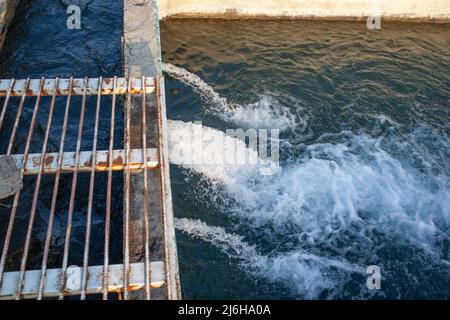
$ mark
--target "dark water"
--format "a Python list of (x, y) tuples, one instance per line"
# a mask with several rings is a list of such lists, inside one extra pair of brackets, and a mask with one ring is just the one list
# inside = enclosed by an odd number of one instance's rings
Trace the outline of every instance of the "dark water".
[[(450, 76), (450, 26), (406, 23), (384, 23), (380, 31), (369, 31), (363, 22), (249, 21), (173, 20), (162, 22), (163, 60), (196, 74), (230, 102), (237, 103), (242, 107), (216, 108), (218, 101), (208, 98), (172, 77), (167, 77), (167, 104), (170, 119), (187, 121), (202, 120), (204, 125), (224, 131), (228, 128), (279, 128), (281, 132), (281, 152), (282, 173), (267, 178), (251, 173), (232, 173), (230, 181), (222, 179), (213, 171), (173, 166), (172, 173), (175, 213), (180, 219), (177, 235), (183, 293), (185, 298), (325, 298), (450, 298), (449, 242), (450, 238)], [(366, 268), (370, 265), (380, 266), (382, 276), (382, 290), (368, 290)]]
[[(122, 15), (122, 1), (93, 0), (81, 13), (81, 30), (69, 30), (66, 26), (67, 15), (65, 6), (57, 0), (49, 1), (34, 1), (22, 0), (18, 7), (0, 56), (0, 73), (3, 78), (22, 78), (59, 77), (68, 78), (72, 76), (77, 78), (121, 75), (121, 55)], [(32, 237), (31, 248), (28, 264), (29, 269), (40, 268), (44, 243), (46, 235), (55, 175), (45, 175), (42, 180)], [(61, 267), (72, 179), (71, 173), (61, 175), (49, 261), (49, 268)], [(83, 254), (89, 186), (89, 174), (82, 173), (78, 178), (70, 251), (69, 264), (81, 265)], [(21, 195), (21, 200), (16, 219), (7, 264), (8, 270), (18, 270), (20, 265), (35, 183), (35, 177), (26, 177), (24, 181), (25, 187)], [(103, 173), (96, 174), (92, 223), (90, 264), (103, 264), (103, 258), (104, 228), (107, 176)], [(114, 178), (114, 193), (112, 197), (111, 264), (121, 262), (122, 188), (122, 174), (116, 174)], [(41, 102), (30, 151), (34, 153), (41, 153), (51, 97), (44, 97)], [(81, 106), (81, 97), (73, 97), (71, 105), (64, 151), (75, 151)], [(47, 152), (58, 152), (59, 148), (65, 107), (65, 98), (57, 98)], [(100, 111), (98, 150), (107, 150), (109, 143), (111, 108), (111, 97), (103, 97)], [(23, 153), (36, 98), (30, 98), (25, 104), (13, 150), (13, 153)], [(89, 97), (87, 103), (81, 150), (92, 150), (94, 127), (96, 97)], [(11, 99), (0, 141), (1, 154), (5, 152), (20, 99)], [(2, 247), (9, 217), (8, 211), (5, 207), (0, 207), (0, 245)], [(120, 147), (123, 127), (119, 120), (116, 126), (115, 139), (116, 147)], [(117, 108), (116, 120), (123, 117), (119, 100)], [(11, 198), (1, 202), (7, 205), (13, 203)], [(3, 98), (0, 102), (3, 106)]]

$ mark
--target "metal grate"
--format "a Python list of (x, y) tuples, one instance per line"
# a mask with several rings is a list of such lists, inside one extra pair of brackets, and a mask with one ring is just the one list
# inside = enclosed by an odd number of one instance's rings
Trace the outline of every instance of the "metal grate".
[[(30, 177), (34, 179), (33, 184), (24, 183), (24, 188), (6, 200), (11, 205), (1, 204), (0, 218), (7, 217), (6, 230), (0, 237), (4, 238), (0, 264), (0, 299), (51, 298), (78, 295), (84, 300), (88, 294), (100, 294), (106, 300), (111, 292), (120, 292), (119, 298), (129, 299), (129, 291), (143, 290), (146, 299), (150, 299), (150, 289), (166, 286), (168, 298), (179, 296), (172, 290), (178, 290), (174, 265), (176, 250), (172, 233), (173, 223), (171, 204), (167, 203), (168, 173), (167, 151), (165, 147), (165, 110), (161, 103), (161, 78), (115, 78), (51, 79), (0, 80), (0, 96), (4, 99), (0, 117), (0, 136), (5, 147), (0, 154), (13, 157), (24, 178)], [(131, 175), (138, 171), (143, 173), (144, 225), (144, 256), (141, 262), (130, 264), (130, 193)], [(160, 188), (164, 242), (164, 261), (151, 261), (149, 205), (149, 170), (159, 169), (161, 182)], [(41, 263), (40, 269), (28, 270), (30, 251), (36, 219), (36, 213), (44, 175), (54, 175), (52, 186), (52, 193), (44, 244), (38, 252)], [(82, 173), (89, 175), (84, 241), (81, 266), (69, 265), (74, 214), (77, 204), (77, 190), (80, 186), (79, 177)], [(110, 264), (112, 201), (114, 171), (123, 171), (123, 187), (122, 264)], [(93, 218), (96, 177), (100, 174), (106, 174), (106, 199), (103, 204), (104, 222), (103, 265), (92, 266), (89, 261), (94, 253), (90, 252), (92, 246)], [(68, 209), (64, 212), (67, 222), (59, 255), (62, 259), (58, 268), (49, 268), (49, 258), (61, 184), (62, 175), (71, 175), (70, 196), (68, 200)], [(11, 258), (10, 248), (12, 241), (19, 241), (14, 232), (19, 205), (31, 200), (20, 257)], [(157, 148), (148, 148), (148, 107), (147, 100), (149, 94), (156, 94), (157, 104)], [(99, 122), (106, 123), (101, 112), (104, 96), (110, 97), (109, 138), (107, 150), (99, 150)], [(62, 122), (55, 125), (60, 131), (59, 151), (53, 152), (49, 147), (49, 140), (56, 117), (54, 112), (64, 110)], [(92, 145), (89, 150), (82, 150), (87, 110), (94, 114)], [(122, 122), (116, 116), (119, 100), (123, 105), (123, 148), (115, 148), (116, 123)], [(132, 123), (131, 116), (134, 96), (141, 104), (141, 124)], [(45, 109), (46, 126), (36, 127), (37, 119), (44, 115), (40, 110), (43, 97), (49, 97), (49, 107)], [(132, 133), (136, 134), (136, 125), (140, 130), (142, 147), (131, 149)], [(41, 152), (36, 153), (29, 152), (35, 146), (34, 135), (40, 129)], [(69, 125), (73, 108), (79, 108), (79, 126)], [(76, 136), (75, 150), (68, 151), (66, 138)], [(26, 112), (31, 119), (24, 129), (21, 119)], [(20, 195), (34, 185), (31, 199)], [(26, 139), (18, 140), (18, 131), (25, 132)], [(24, 145), (23, 153), (14, 154), (14, 150)], [(14, 265), (14, 258), (20, 270), (9, 271)], [(66, 99), (60, 106), (57, 101), (61, 95)], [(75, 97), (81, 98), (80, 104), (74, 104)], [(88, 102), (89, 96), (94, 96), (92, 105)], [(33, 101), (29, 108), (25, 107), (29, 100)], [(5, 121), (9, 114), (11, 121)]]

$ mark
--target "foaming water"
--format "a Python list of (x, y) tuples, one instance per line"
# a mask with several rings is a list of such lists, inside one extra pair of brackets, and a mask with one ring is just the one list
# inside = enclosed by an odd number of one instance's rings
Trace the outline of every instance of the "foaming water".
[(252, 103), (245, 105), (230, 102), (225, 98), (221, 96), (209, 85), (199, 77), (185, 69), (164, 62), (163, 67), (164, 71), (179, 81), (189, 86), (204, 99), (212, 104), (208, 110), (226, 121), (231, 122), (239, 126), (256, 129), (265, 128), (275, 128), (283, 130), (292, 129), (296, 127), (301, 119), (287, 107), (282, 105), (273, 95), (267, 94), (260, 94), (257, 102)]
[[(239, 287), (228, 291), (231, 297), (334, 298), (450, 298), (449, 256), (450, 252), (450, 136), (449, 125), (447, 55), (448, 39), (442, 26), (386, 23), (382, 32), (369, 32), (364, 23), (349, 23), (292, 21), (277, 22), (209, 21), (172, 21), (164, 23), (162, 29), (164, 60), (187, 69), (170, 70), (167, 83), (169, 116), (186, 121), (202, 120), (213, 128), (202, 127), (207, 136), (221, 136), (229, 125), (247, 128), (282, 127), (280, 151), (282, 170), (271, 176), (261, 176), (257, 166), (230, 168), (178, 164), (173, 171), (175, 208), (178, 216), (188, 218), (178, 230), (194, 238), (181, 237), (180, 252), (187, 258), (185, 266), (180, 259), (184, 277), (194, 283), (196, 279), (212, 288), (201, 297), (212, 297), (222, 288), (215, 283), (237, 282)], [(382, 290), (367, 289), (365, 269), (371, 265), (380, 266), (382, 274)], [(189, 133), (195, 124), (177, 124), (177, 136)], [(213, 138), (206, 143), (211, 154), (218, 152), (222, 144)], [(214, 246), (225, 252), (223, 256), (196, 253)], [(220, 273), (225, 265), (234, 265), (232, 280)], [(237, 269), (246, 271), (256, 283), (247, 282)], [(214, 277), (200, 276), (196, 270), (216, 272)], [(189, 152), (178, 140), (174, 149)], [(260, 283), (277, 283), (267, 291)]]
[[(259, 255), (254, 246), (249, 246), (241, 241), (243, 237), (227, 235), (223, 229), (208, 226), (199, 222), (179, 221), (178, 228), (190, 235), (211, 243), (233, 257), (243, 259), (242, 267), (274, 281), (282, 281), (291, 286), (303, 297), (314, 298), (326, 288), (338, 288), (329, 294), (336, 295), (346, 281), (346, 276), (332, 270), (338, 268), (350, 274), (362, 268), (347, 267), (357, 262), (369, 266), (371, 260), (381, 260), (376, 249), (380, 244), (375, 234), (383, 236), (426, 253), (437, 265), (444, 254), (439, 244), (448, 240), (450, 188), (447, 181), (438, 176), (425, 176), (417, 169), (396, 159), (381, 147), (385, 141), (362, 134), (355, 134), (349, 131), (321, 136), (318, 142), (307, 147), (302, 157), (284, 168), (282, 172), (273, 176), (262, 176), (256, 167), (235, 167), (207, 166), (200, 164), (184, 165), (179, 159), (180, 155), (195, 151), (190, 145), (181, 143), (177, 137), (188, 136), (198, 125), (169, 120), (171, 156), (172, 164), (180, 164), (197, 173), (210, 182), (198, 198), (214, 199), (214, 208), (236, 218), (244, 225), (249, 225), (269, 239), (288, 237), (292, 243), (269, 257)], [(208, 138), (203, 149), (212, 154), (220, 153), (222, 142), (222, 132), (206, 127), (200, 127)], [(356, 255), (367, 255), (365, 259), (358, 261), (345, 257), (349, 250)], [(351, 240), (358, 244), (340, 247), (339, 243)], [(333, 250), (336, 258), (327, 258), (328, 250)], [(396, 145), (407, 150), (404, 142)], [(242, 141), (239, 148), (247, 149)]]
[(175, 220), (175, 227), (179, 230), (194, 238), (200, 239), (211, 244), (219, 249), (230, 258), (238, 261), (239, 265), (247, 272), (255, 276), (261, 276), (271, 281), (276, 282), (280, 281), (292, 284), (292, 289), (303, 292), (305, 298), (314, 298), (323, 290), (331, 286), (338, 284), (336, 277), (343, 278), (347, 275), (353, 273), (365, 273), (362, 267), (354, 265), (334, 259), (329, 259), (312, 254), (298, 251), (274, 256), (269, 256), (261, 255), (257, 252), (256, 247), (245, 242), (244, 237), (234, 234), (228, 233), (222, 227), (210, 226), (199, 220), (195, 220), (182, 218)]
[[(313, 243), (324, 239), (355, 223), (365, 223), (369, 225), (380, 226), (384, 230), (393, 228), (404, 236), (409, 235), (411, 239), (432, 236), (438, 232), (436, 224), (448, 223), (450, 215), (449, 209), (446, 205), (450, 199), (450, 193), (447, 181), (438, 177), (423, 177), (418, 170), (401, 163), (380, 147), (380, 140), (374, 139), (366, 135), (355, 135), (350, 132), (343, 132), (339, 134), (322, 136), (321, 140), (334, 140), (334, 142), (317, 143), (307, 147), (304, 156), (296, 162), (284, 168), (283, 172), (274, 176), (264, 177), (253, 167), (246, 167), (244, 175), (242, 167), (230, 166), (221, 167), (216, 165), (211, 166), (200, 163), (194, 163), (186, 167), (226, 186), (226, 189), (241, 205), (234, 213), (251, 220), (258, 225), (263, 225), (268, 222), (275, 224), (277, 228), (294, 224), (303, 228), (308, 240)], [(179, 137), (190, 135), (197, 125), (175, 121), (169, 121), (170, 135), (171, 163), (183, 165), (179, 155), (193, 153), (194, 158), (197, 150), (186, 143), (180, 143)], [(208, 139), (203, 141), (203, 147), (209, 155), (220, 154), (224, 133), (207, 127), (199, 127)], [(242, 149), (238, 152), (249, 152), (252, 157), (257, 157), (257, 153), (247, 147), (238, 139), (236, 144)]]
[(227, 99), (222, 97), (209, 85), (196, 75), (184, 69), (168, 63), (163, 63), (163, 71), (169, 74), (176, 79), (181, 82), (189, 86), (204, 97), (211, 100), (219, 105), (219, 108), (225, 109), (229, 108)]
[[(263, 162), (260, 158), (259, 160), (257, 151), (247, 147), (245, 142), (227, 135), (221, 131), (194, 123), (180, 121), (168, 120), (169, 138), (170, 162), (176, 165), (180, 165), (186, 168), (202, 174), (216, 181), (231, 183), (235, 181), (236, 177), (246, 172), (257, 171), (258, 162)], [(247, 164), (239, 164), (233, 163), (227, 164), (225, 157), (236, 159), (242, 156), (246, 157), (248, 160)], [(254, 163), (253, 167), (250, 163)]]

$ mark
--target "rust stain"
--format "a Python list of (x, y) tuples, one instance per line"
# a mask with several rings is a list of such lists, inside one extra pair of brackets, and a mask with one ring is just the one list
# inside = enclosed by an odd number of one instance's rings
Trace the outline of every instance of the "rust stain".
[(121, 155), (120, 155), (115, 159), (113, 161), (113, 165), (122, 164), (124, 164), (124, 161)]
[(97, 162), (96, 169), (99, 170), (106, 170), (108, 167), (108, 163), (104, 162), (99, 162), (98, 164)]
[[(112, 166), (111, 170), (112, 169), (114, 171), (118, 171), (123, 169), (124, 168), (124, 164), (123, 159), (121, 155), (120, 154), (117, 158), (113, 159)], [(109, 169), (109, 162), (105, 161), (103, 161), (97, 163), (96, 168), (98, 170), (105, 170)]]
[(54, 156), (52, 155), (48, 156), (47, 156), (45, 160), (45, 165), (48, 166), (52, 164), (54, 160)]
[(142, 287), (142, 285), (129, 285), (128, 288), (129, 291), (136, 291), (141, 289)]
[(83, 166), (88, 167), (90, 167), (92, 165), (93, 159), (93, 155), (91, 155), (88, 160), (86, 160), (83, 164)]
[(35, 156), (34, 155), (31, 159), (31, 161), (33, 165), (34, 166), (36, 167), (40, 165), (40, 158)]
[[(128, 89), (130, 90), (130, 94), (135, 95), (143, 94), (141, 79), (135, 78), (130, 78), (131, 84), (129, 89), (128, 86), (128, 82), (123, 78), (118, 78), (118, 82), (115, 90), (112, 88), (113, 78), (105, 78), (102, 83), (101, 94), (104, 95), (110, 95), (114, 93), (118, 95), (123, 95), (128, 93)], [(55, 89), (48, 87), (49, 82), (46, 82), (41, 91), (41, 96), (51, 96), (54, 94), (61, 96), (70, 94), (75, 95), (81, 95), (81, 92), (84, 87), (84, 79), (73, 79), (73, 83), (71, 93), (68, 87), (58, 85)], [(14, 97), (23, 95), (30, 96), (37, 96), (40, 90), (29, 86), (25, 88), (16, 88), (14, 85), (10, 95)], [(146, 94), (154, 91), (155, 87), (154, 79), (150, 78), (147, 78), (144, 90)], [(87, 85), (87, 95), (97, 94), (97, 89), (92, 86), (92, 79), (89, 79)], [(0, 96), (5, 97), (9, 90), (4, 85), (0, 92)], [(71, 81), (68, 79), (61, 79), (62, 82)], [(34, 85), (38, 79), (32, 79)], [(47, 79), (51, 83), (52, 79)]]

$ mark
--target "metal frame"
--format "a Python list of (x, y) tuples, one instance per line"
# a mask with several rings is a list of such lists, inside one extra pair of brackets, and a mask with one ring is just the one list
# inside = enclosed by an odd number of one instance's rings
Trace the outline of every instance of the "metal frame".
[[(13, 96), (22, 96), (25, 92), (27, 96), (51, 96), (55, 94), (59, 96), (64, 96), (69, 95), (69, 90), (72, 95), (82, 95), (85, 87), (87, 95), (96, 95), (100, 92), (103, 95), (112, 95), (114, 90), (116, 95), (123, 95), (127, 93), (128, 85), (131, 85), (131, 95), (141, 94), (144, 89), (147, 95), (155, 91), (155, 79), (150, 77), (146, 77), (142, 79), (136, 78), (129, 79), (125, 78), (115, 78), (116, 83), (114, 85), (114, 78), (103, 78), (49, 79), (44, 79), (43, 87), (41, 89), (40, 84), (42, 79), (0, 79), (0, 97), (4, 97), (8, 95)], [(145, 82), (145, 86), (142, 86), (143, 82)], [(99, 84), (100, 80), (103, 83)]]
[[(76, 296), (81, 295), (82, 291), (83, 276), (83, 267), (71, 266), (67, 270), (67, 282), (65, 292), (65, 296)], [(84, 289), (86, 294), (101, 294), (103, 289), (103, 266), (91, 266), (88, 268), (89, 278)], [(38, 298), (38, 294), (41, 274), (40, 270), (26, 271), (24, 286), (22, 293), (24, 299), (34, 299)], [(61, 269), (48, 269), (46, 276), (47, 280), (42, 294), (47, 298), (55, 298), (59, 296), (60, 292)], [(4, 274), (3, 286), (0, 292), (0, 300), (11, 300), (15, 298), (17, 285), (19, 278), (19, 272), (9, 272)], [(134, 290), (142, 290), (147, 284), (143, 281), (145, 270), (144, 263), (133, 263), (130, 266), (129, 286)], [(123, 265), (110, 265), (108, 270), (109, 276), (109, 291), (119, 293), (123, 291)], [(153, 272), (152, 277), (151, 288), (160, 288), (165, 285), (164, 262), (152, 262), (151, 265)]]
[[(19, 203), (27, 200), (20, 197), (20, 191), (15, 194), (7, 228), (4, 240), (0, 262), (0, 299), (16, 299), (57, 297), (61, 299), (68, 295), (79, 295), (83, 301), (89, 294), (101, 292), (103, 299), (108, 299), (108, 293), (121, 291), (125, 300), (129, 298), (129, 291), (144, 289), (146, 299), (150, 299), (150, 288), (165, 286), (167, 299), (180, 299), (178, 267), (174, 229), (168, 158), (165, 103), (161, 102), (163, 86), (161, 78), (105, 78), (79, 79), (17, 79), (0, 80), (0, 97), (5, 97), (0, 116), (0, 134), (12, 97), (20, 97), (6, 153), (14, 157), (22, 175), (34, 175), (36, 179), (19, 272), (5, 272), (7, 260)], [(41, 269), (32, 271), (27, 269), (28, 260), (42, 177), (45, 173), (55, 176), (45, 243), (42, 255)], [(144, 225), (145, 238), (143, 263), (130, 264), (130, 178), (133, 171), (143, 171)], [(161, 186), (161, 203), (162, 209), (165, 253), (163, 262), (150, 262), (150, 235), (148, 170), (160, 168)], [(72, 180), (61, 269), (47, 269), (61, 174), (72, 174)], [(96, 172), (106, 172), (108, 176), (106, 188), (104, 262), (102, 266), (89, 266), (89, 260)], [(70, 243), (78, 182), (78, 175), (82, 172), (90, 173), (82, 267), (69, 266)], [(123, 254), (123, 263), (119, 265), (109, 265), (111, 221), (112, 171), (124, 171)], [(158, 149), (147, 148), (146, 95), (156, 92), (158, 103)], [(66, 96), (64, 116), (58, 154), (47, 151), (57, 96)], [(41, 100), (45, 96), (51, 97), (47, 123), (40, 153), (29, 154)], [(97, 151), (102, 96), (112, 95), (109, 147), (106, 151)], [(12, 154), (25, 103), (27, 97), (35, 97), (33, 113), (23, 154)], [(75, 107), (72, 102), (72, 96), (82, 96), (75, 152), (65, 152), (64, 146), (67, 135), (70, 109)], [(142, 149), (131, 149), (131, 96), (141, 96), (142, 120), (140, 124), (142, 135)], [(81, 151), (88, 95), (96, 95), (94, 134), (91, 151)], [(124, 97), (124, 149), (114, 150), (115, 110), (118, 95)]]
[[(92, 168), (92, 162), (95, 157), (95, 172), (106, 172), (111, 168), (112, 171), (123, 171), (125, 168), (125, 150), (112, 150), (113, 157), (109, 158), (109, 151), (97, 151), (94, 158), (92, 151), (80, 151), (78, 172), (89, 172)], [(42, 174), (55, 174), (59, 168), (61, 173), (70, 173), (75, 171), (75, 152), (64, 152), (60, 158), (58, 153), (46, 153), (43, 161), (44, 165), (42, 169)], [(147, 169), (151, 170), (158, 167), (158, 153), (157, 149), (149, 148), (146, 155), (147, 161), (143, 162), (143, 150), (139, 149), (131, 149), (130, 170), (135, 171), (143, 170), (146, 162)], [(41, 166), (41, 154), (29, 154), (23, 173), (25, 175), (37, 175)], [(19, 169), (22, 169), (23, 154), (11, 155), (16, 160), (16, 164)], [(62, 159), (61, 164), (59, 164), (59, 158)], [(108, 163), (111, 159), (111, 164)]]

